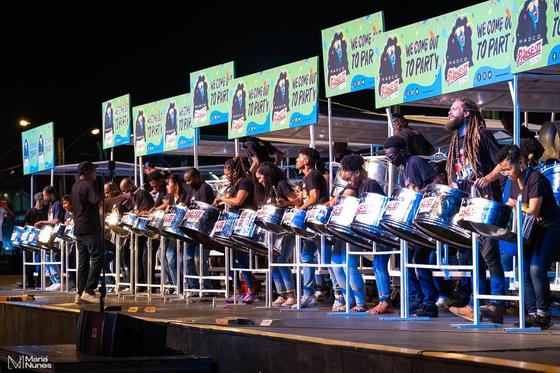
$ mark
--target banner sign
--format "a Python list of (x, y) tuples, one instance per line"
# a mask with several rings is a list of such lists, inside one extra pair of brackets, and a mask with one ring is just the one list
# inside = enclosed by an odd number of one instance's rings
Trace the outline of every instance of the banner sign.
[(54, 155), (54, 124), (51, 122), (29, 130), (22, 132), (22, 145), (23, 165), (24, 175), (31, 174), (41, 171), (53, 169), (55, 166)]
[(103, 132), (103, 149), (112, 148), (120, 145), (131, 144), (130, 95), (128, 94), (102, 103)]

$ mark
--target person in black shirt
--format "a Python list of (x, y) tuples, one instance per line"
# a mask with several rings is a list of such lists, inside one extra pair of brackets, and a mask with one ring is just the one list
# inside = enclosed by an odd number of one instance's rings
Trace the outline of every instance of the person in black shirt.
[[(256, 210), (256, 207), (253, 183), (250, 178), (249, 165), (246, 158), (234, 157), (226, 161), (224, 165), (224, 173), (230, 182), (230, 186), (226, 191), (226, 196), (219, 196), (215, 198), (214, 204), (225, 203), (228, 210), (233, 211), (238, 211), (242, 209), (247, 209)], [(241, 272), (247, 287), (247, 292), (243, 294), (241, 288), (241, 284), (238, 277), (234, 277), (236, 284), (237, 292), (225, 300), (226, 303), (242, 302), (246, 304), (250, 304), (257, 300), (256, 289), (253, 283), (253, 278), (251, 272), (245, 271)], [(238, 268), (249, 268), (249, 258), (247, 253), (235, 249), (233, 258)], [(234, 273), (231, 273), (232, 278)]]
[[(247, 153), (251, 163), (250, 170), (251, 173), (254, 174), (259, 164), (263, 162), (274, 162), (275, 165), (279, 165), (284, 157), (284, 153), (279, 150), (267, 141), (260, 139), (256, 137), (248, 136), (243, 140), (242, 148), (247, 150)], [(271, 157), (272, 155), (274, 159)]]
[[(259, 165), (256, 172), (256, 176), (260, 186), (256, 190), (257, 198), (257, 202), (260, 207), (267, 204), (273, 204), (281, 207), (296, 206), (301, 203), (294, 192), (283, 171), (277, 166), (270, 162), (264, 162)], [(274, 267), (272, 270), (272, 276), (278, 295), (277, 299), (272, 302), (272, 306), (277, 307), (290, 307), (296, 304), (296, 296), (294, 290), (294, 283), (290, 267)], [(274, 247), (279, 248), (280, 255), (273, 258), (276, 263), (291, 263), (294, 245), (294, 238), (293, 234), (281, 235), (274, 234)]]
[(557, 255), (558, 242), (560, 242), (560, 209), (557, 204), (549, 181), (539, 172), (525, 165), (520, 149), (514, 145), (503, 147), (498, 156), (499, 164), (501, 168), (501, 172), (511, 180), (511, 184), (509, 196), (508, 205), (515, 207), (517, 199), (520, 195), (524, 214), (533, 216), (537, 219), (530, 237), (531, 245), (524, 245), (524, 264), (525, 306), (528, 312), (527, 321), (528, 326), (536, 326), (545, 329), (551, 328), (552, 324), (549, 312), (550, 306), (550, 287), (547, 273), (553, 260)]
[(184, 180), (187, 187), (186, 194), (187, 192), (186, 202), (187, 206), (193, 200), (204, 202), (209, 204), (213, 203), (215, 197), (214, 192), (211, 186), (202, 179), (199, 170), (195, 168), (187, 168), (184, 173)]
[(79, 255), (78, 278), (78, 283), (75, 303), (90, 302), (100, 302), (95, 294), (95, 289), (99, 281), (102, 264), (101, 249), (102, 245), (101, 238), (101, 221), (99, 213), (99, 204), (102, 200), (101, 191), (95, 182), (97, 175), (96, 170), (97, 166), (88, 161), (82, 161), (77, 168), (79, 179), (72, 187), (71, 193), (74, 221), (74, 233), (76, 238)]
[[(481, 197), (501, 202), (501, 194), (499, 182), (500, 170), (497, 160), (499, 146), (491, 132), (486, 129), (486, 125), (478, 106), (471, 100), (467, 98), (457, 98), (453, 103), (449, 111), (448, 120), (446, 128), (453, 132), (449, 149), (446, 169), (450, 185), (470, 194), (472, 185), (476, 188)], [(481, 237), (480, 242), (480, 251), (482, 258), (478, 269), (479, 283), (479, 294), (486, 294), (486, 265), (490, 273), (491, 295), (505, 295), (505, 279), (497, 240)], [(505, 311), (503, 301), (492, 300), (488, 306), (484, 305), (480, 307), (482, 315), (491, 321), (499, 323), (503, 322), (503, 315)], [(450, 307), (451, 312), (470, 321), (474, 320), (472, 302), (464, 307)]]
[(153, 196), (154, 202), (154, 207), (157, 208), (162, 204), (164, 199), (166, 195), (166, 178), (165, 174), (159, 171), (154, 171), (148, 178), (149, 185), (153, 189), (149, 192)]
[[(184, 182), (187, 187), (186, 192), (185, 203), (187, 206), (193, 201), (197, 201), (212, 204), (215, 198), (214, 192), (211, 186), (202, 179), (198, 169), (192, 167), (186, 169), (183, 176)], [(200, 261), (200, 252), (198, 244), (190, 243), (183, 252), (183, 270), (185, 274), (195, 276), (199, 275)], [(205, 249), (203, 251), (202, 276), (209, 276), (209, 250)], [(189, 289), (198, 289), (200, 288), (198, 279), (190, 278), (187, 280)], [(207, 279), (203, 281), (203, 289), (213, 289), (211, 280)], [(195, 296), (199, 293), (191, 292), (186, 296)]]
[[(43, 194), (39, 192), (34, 195), (35, 205), (31, 208), (26, 211), (24, 218), (24, 225), (29, 225), (34, 226), (37, 221), (47, 220), (48, 216), (48, 204), (43, 198)], [(26, 277), (27, 287), (34, 288), (35, 286), (35, 280), (33, 276), (34, 268), (33, 266), (26, 266)], [(26, 255), (26, 261), (30, 263), (33, 259), (33, 252), (26, 249), (22, 255)]]
[(392, 114), (393, 127), (396, 135), (402, 137), (407, 145), (408, 153), (412, 155), (430, 155), (434, 153), (434, 149), (432, 144), (418, 131), (409, 127), (408, 122), (403, 115), (397, 113)]

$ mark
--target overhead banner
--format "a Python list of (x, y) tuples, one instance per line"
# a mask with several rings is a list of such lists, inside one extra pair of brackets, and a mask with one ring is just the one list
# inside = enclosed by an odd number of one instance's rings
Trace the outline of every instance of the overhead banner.
[(229, 139), (261, 134), (283, 129), (308, 125), (317, 123), (318, 107), (318, 56), (250, 75), (232, 80), (230, 87), (230, 104), (228, 134)]
[(192, 95), (192, 124), (194, 128), (228, 122), (228, 118), (229, 102), (228, 97), (230, 81), (234, 78), (234, 62), (229, 62), (220, 65), (190, 73), (190, 91)]
[(130, 95), (127, 94), (102, 103), (103, 133), (103, 148), (105, 149), (127, 144), (131, 144), (131, 126), (130, 103)]
[(23, 165), (24, 175), (31, 174), (41, 171), (55, 168), (54, 153), (54, 124), (51, 122), (29, 130), (22, 132), (22, 145)]
[(326, 96), (330, 97), (350, 92), (375, 88), (375, 73), (372, 68), (376, 55), (373, 46), (373, 37), (384, 30), (383, 12), (379, 12), (322, 30), (322, 42), (325, 90)]
[(514, 46), (515, 35), (513, 26), (514, 18), (513, 14), (515, 6), (513, 0), (502, 0), (500, 1), (489, 1), (446, 14), (440, 33), (445, 44), (444, 78), (442, 82), (442, 93), (448, 93), (508, 80), (512, 79), (511, 72), (513, 60), (511, 52)]
[(195, 130), (192, 126), (192, 101), (191, 94), (189, 93), (161, 100), (143, 105), (133, 107), (135, 150), (135, 156), (141, 156), (161, 153), (165, 151), (177, 150), (192, 147), (195, 142)]
[(513, 47), (512, 55), (514, 62), (512, 69), (512, 73), (521, 72), (531, 70), (545, 66), (550, 66), (560, 63), (560, 1), (556, 0), (515, 0), (516, 8), (517, 22), (515, 25), (515, 43)]
[(428, 20), (409, 25), (398, 29), (386, 32), (375, 38), (374, 48), (379, 51), (375, 70), (377, 70), (377, 88), (375, 92), (376, 107), (384, 107), (434, 96), (441, 94), (441, 84), (444, 44), (443, 40), (437, 32), (440, 18), (433, 18)]

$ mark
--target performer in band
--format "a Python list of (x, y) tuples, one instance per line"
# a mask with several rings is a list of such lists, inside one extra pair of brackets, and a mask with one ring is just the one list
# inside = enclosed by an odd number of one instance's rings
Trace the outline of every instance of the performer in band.
[[(24, 219), (24, 225), (29, 225), (34, 226), (35, 223), (42, 220), (47, 220), (48, 216), (48, 204), (43, 198), (42, 192), (39, 192), (34, 195), (35, 205), (31, 208), (26, 211)], [(35, 280), (33, 276), (34, 268), (33, 266), (25, 266), (26, 278), (27, 287), (31, 288), (35, 288)], [(29, 250), (23, 250), (25, 251), (21, 254), (26, 256), (26, 262), (32, 262), (34, 253)]]
[[(501, 201), (501, 192), (498, 180), (500, 175), (500, 167), (497, 163), (497, 156), (499, 152), (499, 146), (491, 132), (486, 129), (486, 125), (478, 106), (471, 100), (467, 98), (457, 98), (453, 103), (450, 109), (446, 128), (453, 133), (449, 149), (447, 164), (448, 183), (452, 186), (470, 194), (472, 185), (476, 187), (478, 194), (482, 197), (497, 201)], [(491, 295), (505, 295), (505, 279), (497, 240), (486, 238), (480, 238), (480, 250), (481, 258), (478, 270), (479, 282), (479, 294), (486, 294), (486, 266), (490, 273)], [(480, 306), (481, 315), (496, 323), (502, 323), (505, 310), (503, 301), (492, 300), (489, 305)], [(464, 307), (450, 307), (451, 312), (470, 321), (474, 320), (474, 313), (472, 301)]]
[[(402, 186), (423, 192), (431, 183), (441, 183), (441, 178), (425, 159), (408, 153), (408, 148), (404, 138), (397, 136), (392, 136), (387, 139), (384, 144), (384, 151), (386, 156), (391, 163), (403, 170), (403, 181)], [(420, 317), (438, 317), (438, 306), (435, 304), (438, 299), (438, 290), (435, 285), (431, 269), (416, 268), (416, 272), (422, 294), (419, 296), (414, 294), (416, 290), (411, 286), (411, 291), (413, 298), (422, 299), (421, 303), (411, 304), (409, 310), (411, 314)], [(413, 259), (415, 264), (435, 264), (435, 257), (431, 257), (432, 250), (426, 249), (417, 245), (411, 245), (413, 248)], [(412, 283), (415, 279), (414, 271), (409, 271), (410, 277)]]
[[(224, 165), (224, 173), (230, 182), (230, 186), (226, 192), (226, 196), (217, 196), (214, 201), (214, 204), (225, 203), (228, 210), (233, 211), (238, 211), (242, 209), (249, 209), (256, 210), (256, 204), (254, 200), (254, 186), (251, 180), (248, 162), (246, 158), (236, 157), (228, 159)], [(247, 291), (242, 294), (241, 285), (238, 277), (235, 277), (237, 292), (224, 301), (227, 303), (242, 302), (246, 304), (251, 304), (257, 300), (256, 289), (251, 272), (247, 271), (242, 271), (242, 275), (246, 284)], [(233, 259), (238, 268), (249, 268), (249, 259), (248, 254), (239, 250), (234, 250)]]
[(99, 281), (102, 263), (101, 252), (101, 230), (102, 228), (99, 213), (99, 204), (102, 199), (101, 193), (95, 181), (97, 176), (96, 170), (97, 166), (88, 161), (84, 161), (79, 164), (77, 171), (80, 179), (73, 185), (71, 193), (72, 204), (74, 213), (74, 232), (76, 237), (79, 256), (78, 279), (77, 294), (74, 302), (78, 304), (85, 302), (100, 302), (95, 293), (95, 289)]
[[(274, 204), (281, 207), (299, 206), (301, 202), (297, 197), (289, 183), (283, 171), (277, 166), (270, 162), (264, 162), (259, 165), (256, 172), (256, 176), (260, 186), (257, 190), (257, 198), (259, 207), (268, 204)], [(272, 270), (272, 275), (278, 296), (271, 304), (275, 307), (290, 307), (296, 304), (296, 296), (294, 290), (294, 283), (290, 267), (274, 267)], [(291, 263), (294, 245), (294, 238), (293, 234), (281, 235), (274, 234), (274, 247), (279, 250), (280, 255), (273, 258), (277, 263)]]
[[(328, 201), (329, 197), (327, 183), (321, 172), (316, 168), (320, 160), (320, 154), (316, 149), (310, 148), (302, 148), (296, 160), (296, 168), (304, 174), (302, 181), (302, 205), (298, 208), (305, 210), (316, 204), (322, 204)], [(317, 300), (314, 293), (315, 281), (315, 267), (304, 267), (303, 271), (304, 285), (304, 293), (300, 303), (302, 308), (311, 307), (317, 305)], [(302, 262), (307, 264), (316, 263), (315, 254), (318, 248), (314, 240), (302, 240), (302, 251), (301, 256)], [(297, 304), (291, 307), (297, 307)]]
[[(197, 201), (212, 204), (215, 198), (214, 192), (211, 186), (202, 179), (199, 170), (193, 167), (185, 169), (183, 177), (186, 187), (186, 198), (185, 203), (187, 206), (193, 201)], [(200, 276), (199, 272), (200, 264), (200, 254), (199, 245), (194, 243), (189, 243), (183, 253), (183, 273), (194, 276)], [(202, 261), (202, 276), (209, 276), (209, 250), (204, 247)], [(199, 289), (200, 285), (198, 279), (192, 278), (188, 278), (187, 283), (189, 289)], [(203, 282), (203, 289), (213, 289), (211, 280), (205, 279)], [(188, 296), (197, 296), (200, 294), (192, 291), (186, 294)]]
[(246, 149), (251, 164), (250, 171), (253, 175), (261, 162), (272, 162), (278, 166), (284, 158), (284, 153), (275, 147), (267, 141), (255, 137), (249, 136), (243, 139), (242, 149)]
[(513, 145), (503, 147), (498, 156), (498, 160), (501, 172), (511, 180), (508, 205), (516, 207), (517, 196), (521, 196), (522, 206), (525, 220), (531, 215), (537, 219), (530, 237), (530, 245), (524, 245), (524, 276), (525, 306), (527, 310), (526, 326), (533, 326), (548, 330), (553, 324), (549, 313), (551, 301), (548, 273), (553, 259), (557, 258), (557, 248), (560, 241), (560, 209), (557, 204), (549, 181), (538, 171), (528, 167), (523, 160), (525, 158), (518, 147)]

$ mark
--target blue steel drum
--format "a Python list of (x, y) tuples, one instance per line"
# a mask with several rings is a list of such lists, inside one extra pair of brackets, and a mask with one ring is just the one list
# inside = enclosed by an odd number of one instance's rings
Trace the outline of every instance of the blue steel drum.
[(393, 247), (397, 247), (399, 244), (399, 238), (382, 226), (381, 221), (389, 201), (389, 197), (375, 193), (363, 193), (360, 197), (355, 217), (351, 225), (352, 230), (376, 242)]
[(359, 246), (366, 249), (371, 249), (374, 243), (369, 239), (360, 235), (353, 230), (350, 227), (355, 217), (359, 202), (358, 198), (351, 196), (339, 196), (333, 209), (329, 220), (326, 226), (328, 232), (334, 236), (341, 239), (346, 242)]
[(193, 240), (183, 232), (180, 228), (183, 220), (186, 214), (187, 210), (186, 206), (177, 205), (173, 206), (169, 206), (167, 210), (164, 215), (163, 221), (161, 227), (161, 233), (171, 238), (178, 239), (182, 241), (189, 242), (193, 242)]
[(152, 230), (148, 229), (148, 225), (150, 221), (150, 217), (148, 216), (138, 216), (138, 217), (135, 221), (133, 226), (132, 229), (135, 233), (142, 235), (149, 238), (156, 238), (159, 236), (158, 233)]
[(540, 167), (541, 172), (550, 182), (555, 199), (558, 205), (560, 205), (560, 163), (556, 163)]
[(135, 223), (138, 218), (138, 214), (132, 213), (126, 213), (122, 216), (121, 220), (121, 224), (125, 226), (130, 229), (132, 229), (135, 224)]
[(268, 204), (263, 206), (257, 210), (256, 220), (256, 224), (260, 227), (276, 234), (285, 234), (289, 232), (288, 230), (281, 225), (283, 216), (286, 209), (283, 207), (279, 207), (272, 204)]
[(215, 207), (206, 203), (198, 201), (193, 201), (187, 210), (184, 218), (180, 225), (180, 230), (195, 241), (200, 243), (210, 249), (216, 246), (210, 236), (214, 226), (219, 216), (220, 211)]
[(382, 226), (399, 238), (427, 248), (434, 249), (436, 245), (435, 240), (422, 232), (412, 224), (423, 197), (422, 193), (416, 192), (413, 190), (396, 186), (386, 206), (381, 222)]
[(215, 224), (212, 232), (211, 237), (217, 244), (226, 247), (231, 247), (233, 243), (231, 238), (236, 220), (239, 218), (239, 214), (232, 212), (221, 211), (219, 217)]
[(47, 225), (44, 225), (41, 229), (37, 241), (39, 245), (43, 247), (48, 249), (53, 250), (59, 249), (59, 247), (56, 243), (55, 231), (55, 227)]
[(282, 226), (289, 230), (293, 232), (297, 235), (305, 239), (313, 239), (317, 234), (306, 226), (305, 222), (306, 216), (306, 211), (296, 208), (292, 208), (285, 211), (282, 220)]
[(332, 208), (328, 206), (322, 205), (314, 205), (308, 209), (306, 213), (305, 224), (307, 226), (311, 229), (323, 235), (328, 235), (326, 225), (328, 222), (332, 212)]
[(150, 220), (147, 227), (148, 229), (158, 233), (160, 234), (164, 234), (163, 229), (163, 225), (166, 213), (166, 211), (164, 210), (154, 210), (150, 215)]
[(74, 234), (74, 227), (73, 223), (71, 224), (67, 224), (63, 235), (63, 240), (68, 241), (75, 241), (76, 239), (75, 235)]
[(457, 224), (463, 228), (486, 237), (497, 239), (501, 239), (506, 233), (512, 229), (512, 224), (513, 208), (503, 203), (482, 198), (464, 198), (460, 209), (457, 215)]
[(463, 198), (467, 198), (468, 194), (458, 189), (441, 184), (433, 184), (428, 187), (421, 201), (414, 220), (414, 225), (425, 234), (433, 239), (448, 243), (457, 247), (467, 248), (472, 248), (471, 233), (457, 224), (459, 218), (458, 213), (461, 207)]
[(268, 251), (266, 230), (256, 225), (256, 220), (257, 212), (249, 209), (241, 209), (239, 217), (235, 222), (233, 232), (231, 236), (233, 240), (241, 245), (241, 247), (232, 247), (235, 249), (239, 249), (244, 251), (248, 248), (254, 251), (255, 254), (267, 256), (268, 255)]
[(11, 244), (15, 247), (20, 246), (21, 244), (22, 236), (25, 230), (25, 228), (20, 226), (14, 226), (11, 236), (11, 240), (10, 238)]
[(23, 233), (22, 238), (22, 244), (25, 248), (38, 250), (40, 247), (38, 240), (40, 232), (40, 229), (36, 228), (32, 226), (26, 226), (26, 231)]

